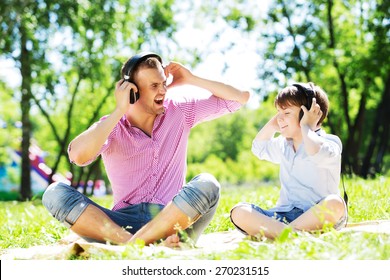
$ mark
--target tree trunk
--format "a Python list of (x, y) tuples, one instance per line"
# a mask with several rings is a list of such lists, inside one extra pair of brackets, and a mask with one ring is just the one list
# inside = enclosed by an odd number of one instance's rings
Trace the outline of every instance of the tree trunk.
[(382, 102), (380, 104), (380, 111), (377, 115), (383, 115), (383, 118), (379, 120), (382, 124), (382, 129), (380, 135), (380, 139), (381, 139), (378, 150), (378, 153), (374, 164), (375, 172), (379, 173), (382, 172), (386, 172), (386, 170), (382, 170), (383, 160), (390, 147), (390, 109), (389, 111), (390, 103), (390, 74), (389, 72), (387, 79), (385, 87), (382, 98)]
[(22, 77), (21, 100), (22, 126), (22, 133), (21, 154), (22, 152), (21, 161), (21, 179), (20, 192), (22, 200), (26, 200), (30, 199), (32, 195), (31, 188), (31, 166), (30, 162), (29, 153), (31, 133), (30, 110), (31, 106), (30, 102), (31, 90), (31, 73), (30, 52), (27, 48), (27, 44), (28, 40), (23, 20), (22, 19), (20, 27), (21, 43), (21, 47), (20, 64)]
[(357, 115), (356, 115), (353, 127), (354, 137), (352, 140), (352, 144), (349, 148), (349, 153), (347, 156), (352, 159), (352, 168), (357, 175), (360, 175), (361, 163), (362, 165), (361, 159), (358, 157), (362, 154), (358, 152), (361, 150), (364, 135), (363, 131), (366, 111), (367, 95), (365, 92), (369, 92), (367, 84), (368, 86), (371, 82), (369, 78), (365, 83), (366, 87), (363, 90), (361, 97), (359, 108)]
[[(347, 87), (346, 79), (345, 75), (342, 71), (336, 57), (333, 57), (333, 65), (336, 70), (340, 83), (340, 88), (342, 104), (343, 114), (349, 132), (345, 147), (342, 156), (342, 170), (353, 174), (353, 170), (352, 164), (354, 161), (350, 159), (351, 153), (351, 147), (353, 147), (354, 137), (355, 134), (353, 129), (349, 115), (349, 105), (348, 101), (349, 97)], [(329, 48), (335, 51), (336, 47), (336, 42), (334, 26), (333, 21), (333, 0), (327, 0), (327, 15), (329, 35)]]
[[(371, 140), (364, 158), (361, 170), (360, 175), (366, 178), (370, 175), (382, 172), (381, 168), (383, 163), (383, 159), (389, 147), (390, 129), (389, 118), (390, 120), (390, 110), (388, 109), (390, 106), (390, 73), (387, 78), (386, 84), (382, 96), (381, 101), (378, 106), (376, 110), (375, 119), (371, 134)], [(375, 151), (377, 155), (373, 162), (373, 158)]]

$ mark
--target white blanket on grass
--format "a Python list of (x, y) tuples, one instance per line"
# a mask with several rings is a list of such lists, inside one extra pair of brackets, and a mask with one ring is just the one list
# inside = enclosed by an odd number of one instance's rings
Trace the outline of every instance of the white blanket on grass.
[[(75, 256), (86, 258), (101, 253), (101, 254), (108, 253), (119, 256), (130, 247), (124, 246), (88, 242), (80, 238), (75, 239), (71, 236), (68, 240), (59, 244), (40, 246), (35, 246), (28, 248), (17, 248), (0, 250), (0, 260), (13, 259), (38, 259), (42, 260), (55, 259), (65, 260)], [(192, 258), (201, 255), (206, 255), (212, 253), (225, 252), (236, 249), (239, 245), (246, 237), (238, 231), (234, 230), (233, 231), (221, 232), (206, 234), (202, 235), (197, 242), (196, 246), (186, 247), (179, 249), (173, 249), (162, 246), (156, 246), (152, 245), (143, 247), (139, 247), (144, 257), (162, 254), (168, 258)], [(390, 220), (382, 220), (380, 221), (370, 221), (354, 224), (350, 224), (339, 232), (368, 232), (375, 233), (390, 234)]]

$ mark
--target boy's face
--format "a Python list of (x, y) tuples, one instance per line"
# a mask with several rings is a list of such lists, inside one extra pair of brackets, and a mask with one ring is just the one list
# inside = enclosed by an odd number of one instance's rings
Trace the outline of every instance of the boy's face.
[(301, 108), (297, 106), (291, 105), (292, 106), (287, 106), (283, 108), (277, 106), (277, 112), (278, 110), (277, 118), (277, 122), (279, 126), (280, 132), (284, 137), (289, 138), (293, 138), (301, 137), (301, 129), (299, 119), (299, 113), (301, 109)]

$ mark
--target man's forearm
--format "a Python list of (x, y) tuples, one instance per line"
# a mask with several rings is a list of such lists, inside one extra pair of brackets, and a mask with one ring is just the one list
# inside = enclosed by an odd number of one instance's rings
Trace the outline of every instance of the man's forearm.
[(249, 99), (250, 95), (251, 94), (247, 91), (242, 91), (232, 86), (223, 83), (202, 78), (194, 76), (192, 83), (192, 85), (194, 85), (205, 89), (211, 92), (213, 95), (223, 99), (228, 100), (236, 101), (242, 104), (242, 105), (246, 104)]
[(130, 240), (130, 242), (134, 242), (138, 239), (143, 240), (147, 245), (159, 240), (164, 239), (171, 235), (176, 233), (180, 230), (184, 230), (190, 226), (193, 222), (188, 216), (173, 203), (171, 202), (153, 219), (139, 230), (138, 232), (134, 234)]

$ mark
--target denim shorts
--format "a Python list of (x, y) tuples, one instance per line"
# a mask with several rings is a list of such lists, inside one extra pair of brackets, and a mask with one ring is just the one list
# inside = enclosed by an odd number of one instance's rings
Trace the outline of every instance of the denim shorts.
[[(79, 192), (74, 188), (61, 182), (57, 182), (50, 185), (45, 192), (42, 198), (42, 203), (55, 218), (69, 228), (74, 224), (87, 207), (89, 205), (93, 205), (100, 209), (114, 222), (128, 231), (133, 234), (155, 217), (165, 206), (160, 204), (144, 203), (131, 205), (114, 211), (101, 206)], [(190, 237), (196, 241), (205, 228), (207, 227), (214, 215), (217, 207), (220, 195), (220, 184), (211, 174), (203, 173), (195, 177), (183, 187), (177, 195), (173, 199), (173, 203), (190, 218), (195, 222), (190, 228), (186, 230)]]
[[(291, 210), (286, 212), (282, 212), (269, 210), (265, 210), (254, 204), (246, 203), (241, 202), (232, 208), (231, 212), (235, 207), (243, 205), (249, 206), (256, 211), (264, 215), (275, 219), (286, 224), (289, 224), (303, 214), (305, 211), (299, 208), (295, 207)], [(348, 215), (347, 210), (341, 219), (333, 226), (336, 230), (338, 230), (346, 226), (347, 220)], [(234, 226), (241, 232), (247, 235), (247, 233), (235, 224), (230, 215), (230, 219)]]

